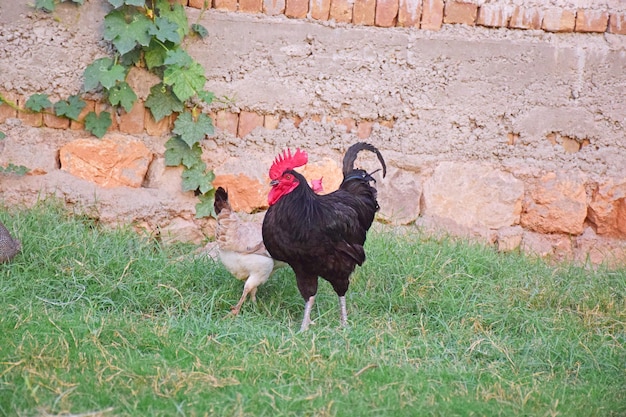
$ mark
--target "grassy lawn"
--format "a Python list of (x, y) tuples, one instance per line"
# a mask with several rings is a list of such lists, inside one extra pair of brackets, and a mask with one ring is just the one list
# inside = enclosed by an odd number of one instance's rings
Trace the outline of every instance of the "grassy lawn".
[(224, 317), (241, 294), (242, 285), (211, 259), (191, 257), (195, 248), (183, 245), (165, 247), (143, 240), (128, 230), (108, 231), (82, 216), (67, 216), (56, 204), (47, 202), (27, 211), (0, 209), (0, 218), (11, 231), (18, 230), (24, 251), (9, 264), (0, 264), (0, 416), (74, 415), (105, 416), (626, 416), (626, 269), (593, 271), (567, 265), (554, 266), (516, 254), (497, 254), (492, 248), (417, 235), (403, 236), (383, 231), (371, 232), (367, 245), (368, 261), (355, 272), (347, 297), (350, 326), (340, 330), (337, 299), (329, 284), (322, 282), (312, 316), (317, 323), (306, 333), (298, 334), (304, 304), (297, 290), (292, 272), (285, 267), (258, 290), (259, 304), (245, 303), (239, 318)]

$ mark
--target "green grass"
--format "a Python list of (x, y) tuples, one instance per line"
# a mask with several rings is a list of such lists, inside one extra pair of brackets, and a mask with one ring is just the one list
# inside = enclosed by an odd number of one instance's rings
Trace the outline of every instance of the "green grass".
[(0, 415), (190, 416), (626, 416), (626, 268), (589, 270), (567, 265), (553, 266), (515, 254), (498, 254), (490, 248), (451, 240), (401, 235), (384, 230), (371, 233), (367, 245), (368, 261), (355, 271), (348, 296), (349, 328), (339, 329), (337, 298), (327, 282), (321, 283), (313, 314), (316, 323), (306, 334), (297, 333), (304, 308), (291, 271), (284, 268), (258, 291), (259, 304), (245, 303), (239, 318), (224, 318), (241, 293), (242, 284), (209, 259), (189, 257), (195, 248), (185, 245), (164, 247), (142, 239), (129, 230), (109, 231), (83, 216), (68, 216), (55, 202), (44, 202), (30, 210), (0, 210), (0, 218), (10, 230), (18, 230), (24, 251), (9, 264), (0, 264)]

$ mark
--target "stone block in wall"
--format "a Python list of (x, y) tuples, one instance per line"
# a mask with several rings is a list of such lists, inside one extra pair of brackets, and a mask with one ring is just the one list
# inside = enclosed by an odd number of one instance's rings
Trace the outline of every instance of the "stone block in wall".
[(357, 127), (357, 135), (359, 139), (365, 139), (369, 137), (370, 137), (373, 128), (374, 122), (365, 120), (363, 120), (358, 122)]
[(309, 8), (309, 0), (285, 0), (285, 13), (284, 11), (285, 16), (292, 18), (306, 18)]
[(78, 116), (76, 120), (70, 120), (70, 129), (75, 130), (84, 130), (84, 119), (90, 112), (95, 111), (95, 101), (90, 100), (86, 100), (85, 103), (86, 104)]
[(271, 16), (284, 14), (286, 5), (286, 0), (263, 0), (263, 13)]
[(575, 12), (566, 9), (558, 8), (551, 8), (545, 12), (542, 22), (542, 29), (549, 32), (573, 32), (575, 27), (576, 16)]
[(44, 126), (57, 129), (68, 129), (70, 126), (70, 119), (64, 117), (60, 117), (50, 113), (43, 113), (43, 122)]
[(239, 118), (237, 130), (237, 137), (244, 137), (250, 133), (258, 127), (263, 127), (264, 121), (264, 116), (255, 112), (243, 111), (239, 114)]
[(378, 193), (378, 200), (380, 207), (378, 215), (383, 220), (393, 224), (402, 225), (413, 223), (418, 217), (421, 209), (420, 204), (423, 188), (421, 183), (414, 174), (392, 167), (388, 167), (388, 171), (386, 177), (377, 181), (376, 186)]
[(626, 238), (626, 178), (618, 180), (611, 179), (599, 185), (593, 193), (589, 206), (588, 219), (593, 224), (598, 235), (604, 235), (621, 238)]
[(505, 5), (493, 4), (483, 4), (478, 10), (475, 24), (488, 27), (507, 27), (511, 18), (511, 8)]
[(188, 2), (188, 6), (194, 8), (200, 9), (204, 8), (206, 1), (206, 8), (211, 8), (211, 0), (189, 0)]
[(375, 17), (375, 25), (382, 27), (391, 27), (396, 25), (399, 5), (399, 0), (377, 0), (376, 4)]
[(607, 12), (600, 10), (579, 9), (576, 15), (575, 26), (575, 32), (595, 32), (602, 33), (607, 30), (609, 16)]
[(240, 12), (251, 13), (261, 13), (263, 8), (263, 0), (239, 0), (239, 10)]
[[(17, 118), (17, 110), (14, 108), (3, 102), (0, 105), (0, 123), (4, 123), (7, 119), (12, 118)], [(4, 98), (7, 100), (17, 104), (17, 95), (12, 93), (3, 93)]]
[(214, 188), (223, 187), (229, 194), (229, 201), (233, 210), (237, 212), (242, 212), (251, 213), (260, 209), (268, 208), (267, 197), (269, 190), (269, 186), (261, 183), (256, 179), (247, 176), (243, 174), (223, 174), (216, 176), (213, 182)]
[(238, 0), (213, 0), (213, 8), (218, 9), (216, 10), (231, 11), (237, 11), (238, 5)]
[(329, 158), (325, 158), (320, 161), (309, 163), (299, 170), (307, 179), (310, 186), (312, 181), (322, 179), (323, 190), (319, 194), (326, 194), (338, 189), (343, 179), (343, 175), (340, 167), (337, 162)]
[(145, 109), (144, 104), (141, 100), (137, 100), (129, 112), (125, 112), (122, 108), (119, 118), (119, 130), (124, 133), (133, 134), (139, 134), (144, 132), (145, 124)]
[(608, 28), (608, 32), (616, 34), (626, 35), (626, 14), (611, 14), (609, 18)]
[(355, 0), (353, 8), (353, 18), (352, 23), (358, 25), (375, 25), (375, 20), (376, 0)]
[(419, 27), (422, 13), (422, 0), (399, 0), (398, 22), (398, 26), (407, 27)]
[(582, 233), (585, 219), (587, 215), (587, 199), (585, 187), (585, 180), (582, 175), (567, 173), (549, 173), (538, 180), (536, 184), (529, 186), (529, 190), (525, 198), (521, 218), (521, 225), (525, 228), (532, 231), (545, 234), (556, 233), (563, 233), (573, 235), (578, 235)]
[(137, 188), (141, 186), (153, 156), (152, 152), (140, 141), (133, 140), (124, 135), (112, 134), (105, 136), (102, 140), (94, 139), (78, 139), (63, 146), (60, 150), (61, 169), (75, 176), (92, 182), (106, 188), (124, 186)]
[(171, 116), (166, 116), (157, 122), (152, 115), (151, 111), (147, 108), (144, 115), (144, 124), (145, 130), (148, 135), (157, 137), (165, 135), (170, 132), (170, 124)]
[(541, 26), (543, 18), (543, 14), (542, 10), (536, 7), (524, 8), (526, 7), (515, 6), (512, 12), (509, 22), (509, 27), (515, 29), (522, 29), (537, 30), (541, 29)]
[[(331, 0), (331, 5), (330, 9), (329, 18), (341, 23), (348, 23), (352, 22), (353, 6), (353, 0)], [(312, 4), (316, 2), (316, 0), (312, 0)]]
[(329, 19), (331, 4), (331, 0), (313, 0), (310, 5), (311, 9), (311, 18), (318, 20), (322, 20), (325, 21)]
[(216, 115), (215, 125), (218, 129), (236, 136), (238, 131), (239, 115), (225, 110), (219, 110)]
[(449, 24), (457, 24), (474, 25), (476, 22), (478, 7), (476, 4), (454, 1), (450, 1), (445, 3), (443, 22)]
[(517, 179), (512, 174), (496, 169), (493, 165), (464, 162), (442, 162), (435, 169), (431, 178), (427, 179), (424, 184), (422, 214), (429, 216), (451, 220), (459, 225), (470, 229), (478, 227), (493, 229), (497, 229), (518, 224), (522, 207), (524, 188), (523, 182)]
[(422, 16), (420, 25), (421, 29), (429, 30), (433, 30), (435, 31), (440, 30), (443, 22), (444, 8), (444, 0), (425, 0), (423, 3)]
[(278, 128), (280, 121), (280, 116), (278, 115), (273, 115), (269, 114), (264, 116), (264, 119), (263, 124), (264, 128), (271, 130), (274, 130)]

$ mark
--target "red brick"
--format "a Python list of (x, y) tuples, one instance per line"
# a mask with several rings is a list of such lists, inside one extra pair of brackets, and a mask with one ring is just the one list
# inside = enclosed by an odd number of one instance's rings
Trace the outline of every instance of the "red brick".
[[(332, 0), (330, 10), (330, 19), (333, 19), (337, 22), (345, 23), (349, 23), (352, 21), (353, 7), (353, 0)], [(318, 0), (313, 0), (312, 3), (314, 3)]]
[[(12, 118), (17, 118), (17, 110), (5, 103), (1, 103), (0, 106), (0, 123), (4, 123), (7, 119)], [(8, 101), (16, 105), (17, 105), (17, 96), (12, 93), (2, 93), (2, 96)]]
[(511, 17), (509, 21), (509, 27), (516, 29), (527, 29), (536, 30), (541, 29), (543, 14), (541, 10), (537, 8), (525, 8), (516, 6), (513, 11)]
[(373, 125), (374, 123), (371, 121), (359, 121), (357, 125), (357, 135), (359, 139), (364, 139), (368, 138), (371, 134)]
[(253, 131), (256, 127), (262, 127), (264, 123), (264, 119), (263, 115), (254, 112), (242, 111), (239, 116), (237, 135), (239, 137), (244, 137)]
[(375, 17), (375, 25), (382, 27), (391, 27), (396, 25), (399, 6), (399, 0), (377, 0), (376, 6)]
[(542, 29), (549, 32), (573, 32), (576, 18), (574, 12), (568, 10), (557, 8), (552, 8), (545, 12), (542, 24)]
[(206, 9), (211, 8), (211, 0), (189, 0), (188, 2), (188, 6), (193, 8), (202, 9), (203, 9), (206, 1)]
[(100, 102), (96, 102), (95, 107), (95, 113), (99, 114), (104, 111), (108, 112), (111, 116), (111, 125), (107, 131), (108, 132), (119, 131), (119, 125), (117, 113), (116, 109), (108, 103)]
[(358, 25), (374, 25), (375, 21), (376, 0), (355, 0), (353, 8), (353, 18), (352, 23)]
[(626, 35), (626, 14), (610, 14), (609, 21), (608, 30), (610, 33)]
[(146, 133), (151, 136), (160, 137), (165, 135), (170, 132), (170, 116), (166, 116), (157, 122), (152, 115), (151, 111), (148, 109), (146, 109), (144, 117), (144, 125)]
[(237, 0), (213, 0), (213, 8), (217, 9), (218, 10), (233, 11), (237, 11), (238, 7), (238, 3)]
[(318, 20), (322, 20), (325, 21), (329, 19), (331, 6), (331, 0), (312, 0), (310, 5), (311, 9), (311, 18)]
[(19, 111), (18, 114), (18, 118), (25, 124), (36, 127), (40, 127), (43, 126), (43, 116), (41, 112)]
[(128, 113), (123, 110), (119, 118), (119, 130), (124, 133), (135, 134), (143, 133), (145, 125), (144, 121), (145, 117), (145, 108), (143, 102), (137, 100), (130, 111)]
[(607, 30), (609, 16), (607, 12), (591, 10), (579, 9), (576, 15), (575, 30), (577, 32), (595, 32), (602, 33)]
[(278, 115), (265, 115), (264, 117), (264, 121), (263, 126), (267, 129), (269, 129), (274, 130), (278, 128), (280, 121), (280, 116)]
[(270, 15), (279, 15), (285, 13), (285, 0), (263, 0), (263, 13)]
[(309, 0), (286, 0), (285, 12), (285, 16), (292, 18), (305, 18), (308, 12)]
[(436, 31), (441, 29), (442, 24), (443, 20), (444, 4), (443, 0), (423, 0), (423, 6), (421, 22), (421, 28), (427, 30), (431, 30)]
[(459, 24), (474, 25), (476, 21), (478, 6), (475, 4), (459, 2), (453, 1), (454, 2), (449, 2), (445, 5), (443, 22), (449, 24)]
[(77, 120), (70, 120), (70, 130), (84, 130), (84, 119), (89, 112), (95, 111), (95, 101), (85, 100), (86, 105), (85, 106), (77, 118)]
[(43, 122), (44, 126), (57, 129), (69, 129), (70, 125), (70, 119), (63, 117), (59, 117), (51, 113), (43, 113)]
[(511, 11), (509, 7), (496, 4), (485, 4), (478, 9), (476, 24), (479, 25), (489, 27), (507, 27), (511, 16)]
[(237, 134), (239, 119), (239, 114), (223, 110), (217, 111), (215, 126), (222, 131), (227, 132), (234, 136), (238, 135)]
[(399, 0), (398, 22), (398, 26), (407, 27), (419, 27), (422, 11), (422, 0)]
[(262, 12), (263, 4), (263, 0), (239, 0), (239, 10), (240, 12), (251, 13), (260, 13)]

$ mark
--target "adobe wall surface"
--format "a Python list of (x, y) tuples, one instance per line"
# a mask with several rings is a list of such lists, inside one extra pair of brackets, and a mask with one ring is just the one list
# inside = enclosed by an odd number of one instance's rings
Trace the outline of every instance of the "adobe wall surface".
[[(342, 153), (350, 144), (363, 139), (380, 148), (390, 168), (388, 178), (378, 180), (382, 221), (479, 236), (505, 250), (521, 247), (529, 252), (583, 260), (591, 252), (594, 261), (624, 256), (626, 231), (626, 38), (615, 24), (626, 12), (623, 2), (565, 0), (546, 3), (532, 0), (521, 2), (526, 9), (538, 11), (543, 19), (556, 8), (574, 13), (573, 27), (562, 32), (540, 26), (526, 30), (485, 23), (485, 12), (496, 6), (510, 18), (520, 1), (488, 2), (477, 0), (462, 3), (474, 6), (473, 22), (447, 23), (464, 16), (443, 13), (436, 31), (402, 26), (396, 17), (393, 27), (345, 23), (314, 17), (310, 8), (303, 19), (288, 19), (289, 6), (280, 13), (246, 13), (229, 11), (188, 9), (189, 22), (199, 21), (209, 30), (209, 37), (188, 43), (188, 51), (206, 68), (207, 88), (222, 99), (206, 110), (214, 118), (218, 132), (203, 143), (205, 160), (218, 176), (216, 183), (229, 186), (246, 211), (263, 210), (267, 186), (267, 170), (275, 154), (286, 147), (307, 149), (310, 156), (309, 177), (323, 176), (328, 191), (336, 186)], [(72, 204), (98, 201), (105, 221), (132, 221), (151, 230), (168, 230), (192, 240), (211, 233), (210, 221), (193, 219), (194, 196), (179, 192), (178, 169), (164, 167), (163, 156), (166, 131), (151, 127), (142, 107), (134, 121), (122, 114), (116, 129), (145, 144), (154, 156), (141, 189), (103, 188), (60, 169), (58, 150), (79, 138), (89, 137), (77, 123), (67, 130), (29, 127), (46, 121), (29, 121), (24, 115), (0, 113), (0, 128), (8, 137), (0, 142), (0, 165), (23, 164), (39, 173), (20, 178), (0, 174), (1, 199), (9, 203), (33, 202), (42, 188), (60, 195)], [(56, 20), (28, 10), (25, 6), (0, 3), (0, 91), (19, 99), (42, 91), (57, 99), (81, 92), (83, 67), (109, 52), (101, 37), (104, 2), (91, 1), (79, 9), (60, 5)], [(589, 32), (576, 31), (581, 11), (605, 15), (604, 26)], [(149, 80), (139, 75), (133, 85), (144, 91)], [(375, 167), (373, 160), (364, 158), (363, 165)]]

